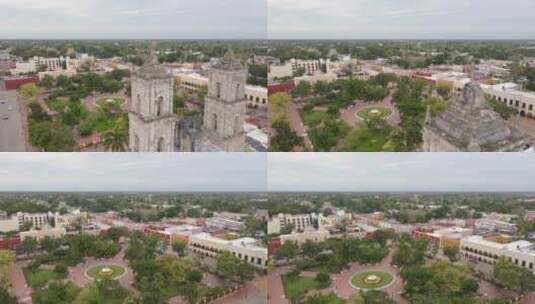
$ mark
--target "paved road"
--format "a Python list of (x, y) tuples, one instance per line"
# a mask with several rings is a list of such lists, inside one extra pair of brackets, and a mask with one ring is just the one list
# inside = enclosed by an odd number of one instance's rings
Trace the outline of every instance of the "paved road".
[[(16, 91), (8, 91), (0, 90), (0, 152), (25, 152), (25, 135), (23, 128), (21, 109), (17, 99), (17, 95)], [(7, 116), (7, 120), (3, 120), (6, 118)]]

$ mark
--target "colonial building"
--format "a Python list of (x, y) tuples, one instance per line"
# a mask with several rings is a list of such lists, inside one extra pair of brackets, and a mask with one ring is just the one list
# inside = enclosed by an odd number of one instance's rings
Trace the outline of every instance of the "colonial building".
[(446, 110), (435, 117), (428, 116), (425, 124), (423, 137), (424, 141), (422, 150), (426, 152), (502, 152), (525, 151), (531, 146), (531, 142), (517, 129), (507, 124), (490, 106), (486, 101), (483, 92), (480, 87), (468, 83), (458, 98), (447, 106)]
[(214, 258), (223, 252), (227, 251), (238, 258), (254, 266), (264, 269), (267, 267), (267, 248), (258, 246), (258, 241), (252, 238), (243, 238), (232, 240), (226, 240), (214, 237), (207, 233), (202, 232), (191, 236), (189, 240), (188, 249), (191, 253), (201, 256)]

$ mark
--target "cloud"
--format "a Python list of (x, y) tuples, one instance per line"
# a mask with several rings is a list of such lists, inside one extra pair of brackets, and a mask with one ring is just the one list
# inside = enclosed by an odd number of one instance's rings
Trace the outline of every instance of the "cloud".
[(107, 153), (4, 153), (0, 159), (0, 191), (266, 191), (266, 155), (253, 153), (175, 153), (165, 154), (143, 153), (115, 154)]
[(115, 38), (119, 39), (138, 38), (192, 38), (239, 39), (244, 38), (265, 39), (267, 34), (267, 13), (266, 0), (198, 0), (194, 1), (172, 0), (116, 0), (112, 1), (102, 0), (16, 0), (0, 0), (0, 38), (20, 39), (25, 38), (65, 38), (69, 39), (82, 38)]
[(332, 0), (328, 1), (316, 0), (268, 0), (268, 36), (272, 39), (298, 38), (305, 39), (323, 38), (386, 39), (422, 38), (436, 39), (474, 38), (486, 38), (491, 39), (535, 38), (535, 29), (532, 27), (535, 7), (535, 2), (530, 0), (515, 0), (513, 5), (509, 2), (498, 0), (475, 0), (471, 1), (459, 0), (405, 0)]
[(353, 191), (357, 192), (376, 191), (535, 191), (535, 181), (530, 177), (535, 167), (535, 162), (531, 161), (533, 155), (512, 153), (474, 153), (320, 153), (306, 154), (296, 153), (286, 154), (282, 153), (268, 155), (268, 191)]

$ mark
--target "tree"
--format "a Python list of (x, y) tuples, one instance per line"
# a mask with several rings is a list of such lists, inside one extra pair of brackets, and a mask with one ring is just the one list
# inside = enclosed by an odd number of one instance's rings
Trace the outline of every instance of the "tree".
[(528, 270), (524, 268), (518, 266), (509, 261), (502, 257), (496, 263), (494, 267), (494, 277), (498, 283), (508, 290), (513, 290), (518, 291), (522, 293), (529, 292), (535, 290), (535, 275)]
[(27, 239), (26, 237), (22, 243), (21, 242), (20, 248), (25, 254), (32, 255), (35, 251), (37, 248), (37, 241), (35, 238), (27, 237)]
[(107, 150), (113, 152), (125, 152), (128, 141), (128, 136), (126, 128), (125, 117), (120, 117), (115, 121), (114, 126), (111, 130), (107, 131), (103, 136), (103, 143)]
[(27, 100), (35, 98), (39, 93), (40, 90), (39, 89), (37, 85), (33, 83), (27, 83), (29, 84), (25, 84), (20, 87), (19, 86), (18, 92), (21, 96), (23, 99)]
[(296, 95), (301, 97), (305, 97), (309, 95), (310, 95), (311, 91), (312, 91), (312, 87), (310, 83), (306, 81), (300, 81), (298, 85), (295, 88), (293, 92)]
[(323, 271), (319, 271), (321, 272), (318, 272), (315, 278), (316, 281), (321, 284), (322, 287), (328, 287), (331, 281), (330, 275), (327, 273)]
[(283, 93), (277, 93), (269, 96), (269, 110), (271, 118), (272, 124), (276, 122), (282, 121), (287, 119), (288, 112), (289, 106), (291, 99), (290, 95)]
[(172, 243), (172, 247), (173, 251), (175, 251), (179, 256), (183, 256), (185, 255), (186, 243), (180, 240), (178, 240)]
[(296, 257), (299, 249), (297, 242), (291, 241), (287, 241), (282, 245), (276, 253), (276, 258), (281, 259), (288, 259), (290, 260)]
[(243, 283), (248, 281), (254, 278), (255, 270), (251, 265), (233, 255), (229, 252), (226, 251), (218, 255), (217, 260), (216, 272), (222, 277), (239, 283)]
[(41, 82), (40, 81), (40, 85), (48, 89), (51, 89), (54, 85), (54, 78), (50, 75), (45, 75)]
[(289, 123), (285, 121), (276, 121), (272, 125), (274, 136), (271, 137), (269, 150), (273, 152), (291, 152), (295, 146), (303, 145), (303, 138), (297, 135), (290, 127)]
[(0, 286), (0, 303), (7, 304), (17, 304), (18, 302), (16, 297), (13, 297), (11, 296), (7, 287)]
[(0, 250), (0, 289), (6, 289), (8, 288), (10, 283), (9, 274), (12, 266), (15, 261), (15, 255), (12, 251), (8, 250)]
[(68, 152), (73, 151), (75, 143), (71, 129), (64, 125), (58, 122), (48, 121), (41, 122), (29, 123), (29, 134), (30, 143), (34, 146), (42, 148), (46, 152)]
[(446, 246), (443, 248), (443, 252), (452, 262), (456, 261), (459, 253), (459, 248), (456, 246)]

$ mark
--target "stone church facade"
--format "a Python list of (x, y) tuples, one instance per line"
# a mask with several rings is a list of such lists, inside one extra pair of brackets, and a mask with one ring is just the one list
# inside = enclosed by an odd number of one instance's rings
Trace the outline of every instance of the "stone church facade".
[(243, 151), (245, 147), (245, 133), (243, 128), (245, 119), (247, 101), (245, 97), (245, 87), (247, 76), (247, 71), (243, 65), (239, 62), (234, 60), (231, 55), (227, 54), (209, 73), (209, 79), (208, 94), (205, 103), (203, 122), (203, 128), (207, 140), (224, 151)]
[(245, 65), (240, 61), (234, 59), (232, 53), (228, 53), (209, 72), (210, 79), (202, 117), (180, 117), (174, 113), (173, 107), (174, 87), (174, 77), (166, 71), (164, 67), (159, 65), (155, 55), (142, 67), (133, 73), (131, 80), (131, 101), (129, 115), (129, 150), (133, 152), (201, 152), (222, 151), (233, 152), (246, 151), (244, 125), (246, 110), (245, 86), (247, 77), (247, 70)]
[(133, 73), (131, 80), (131, 102), (129, 114), (129, 143), (130, 151), (135, 152), (171, 152), (175, 151), (175, 126), (178, 120), (178, 116), (174, 114), (173, 110), (174, 78), (162, 67), (158, 65), (156, 59), (152, 59), (149, 63), (145, 65)]

